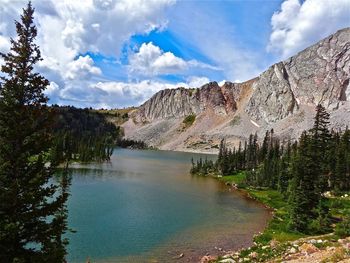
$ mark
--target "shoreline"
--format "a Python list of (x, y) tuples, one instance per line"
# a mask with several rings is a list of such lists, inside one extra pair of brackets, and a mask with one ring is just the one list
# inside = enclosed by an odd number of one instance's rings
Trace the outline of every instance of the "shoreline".
[[(291, 232), (285, 228), (279, 229), (279, 225), (285, 225), (286, 214), (284, 214), (286, 210), (286, 201), (280, 202), (271, 197), (278, 195), (283, 196), (275, 190), (267, 189), (259, 189), (251, 188), (246, 185), (242, 185), (242, 177), (240, 179), (238, 175), (226, 176), (220, 176), (216, 174), (208, 175), (226, 185), (231, 189), (240, 193), (246, 197), (257, 202), (263, 206), (270, 212), (271, 216), (263, 230), (257, 235), (253, 236), (253, 246), (240, 249), (226, 254), (222, 256), (218, 255), (214, 256), (207, 255), (202, 257), (200, 263), (213, 262), (285, 262), (302, 262), (313, 263), (316, 258), (321, 258), (320, 262), (327, 262), (336, 258), (345, 259), (350, 261), (350, 237), (346, 237), (342, 239), (336, 236), (334, 232), (317, 236)], [(350, 199), (344, 201), (350, 203)]]

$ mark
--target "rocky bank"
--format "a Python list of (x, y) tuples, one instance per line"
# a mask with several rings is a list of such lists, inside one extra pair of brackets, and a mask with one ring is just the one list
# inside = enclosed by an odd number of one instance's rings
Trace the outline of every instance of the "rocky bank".
[(350, 262), (350, 237), (338, 239), (332, 234), (329, 235), (317, 236), (299, 239), (291, 242), (281, 243), (272, 240), (269, 244), (264, 246), (258, 244), (251, 248), (236, 252), (229, 253), (221, 257), (217, 257), (208, 255), (202, 257), (200, 263), (216, 262), (223, 263), (259, 262), (278, 263), (276, 262), (295, 263), (324, 263), (339, 262), (346, 263)]

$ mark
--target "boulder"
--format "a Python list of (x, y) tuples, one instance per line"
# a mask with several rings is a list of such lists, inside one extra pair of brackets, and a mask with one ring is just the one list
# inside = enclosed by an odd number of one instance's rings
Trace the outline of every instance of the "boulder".
[(205, 256), (203, 256), (200, 261), (200, 263), (207, 263), (211, 261), (216, 260), (216, 257), (215, 256), (207, 255)]
[(319, 249), (315, 246), (313, 244), (305, 243), (301, 245), (299, 249), (300, 249), (301, 252), (307, 255), (308, 255), (312, 254), (318, 251)]

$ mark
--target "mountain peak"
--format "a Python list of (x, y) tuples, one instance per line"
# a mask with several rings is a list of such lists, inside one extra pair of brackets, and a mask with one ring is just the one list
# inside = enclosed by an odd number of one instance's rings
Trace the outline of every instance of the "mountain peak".
[[(349, 83), (350, 75), (350, 28), (344, 28), (289, 58), (273, 65), (254, 79), (241, 83), (226, 82), (221, 86), (216, 82), (210, 82), (196, 89), (188, 89), (184, 88), (163, 90), (157, 93), (132, 113), (133, 117), (124, 125), (126, 137), (141, 139), (162, 149), (183, 150), (195, 150), (198, 145), (209, 151), (215, 151), (219, 141), (224, 137), (229, 143), (236, 144), (253, 132), (264, 134), (267, 129), (274, 128), (276, 134), (289, 139), (297, 138), (302, 130), (306, 129), (311, 125), (315, 106), (322, 103), (331, 113), (331, 125), (336, 128), (340, 128), (350, 124), (350, 87)], [(190, 114), (196, 115), (196, 120), (193, 125), (185, 130), (181, 129), (183, 119)]]

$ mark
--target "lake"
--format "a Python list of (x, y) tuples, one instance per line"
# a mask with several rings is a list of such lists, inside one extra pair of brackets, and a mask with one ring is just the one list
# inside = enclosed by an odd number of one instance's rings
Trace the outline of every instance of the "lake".
[(226, 251), (250, 245), (253, 234), (261, 231), (270, 217), (270, 213), (261, 205), (245, 197), (242, 193), (232, 190), (227, 186), (212, 178), (190, 176), (191, 158), (215, 158), (215, 156), (181, 152), (116, 149), (109, 162), (100, 164), (75, 164), (71, 166), (72, 182), (68, 204), (69, 218), (69, 227), (78, 232), (68, 234), (70, 241), (68, 248), (68, 262), (86, 262), (88, 257), (93, 262), (169, 262), (182, 253), (184, 257), (175, 262), (197, 262), (204, 254), (218, 255)]

